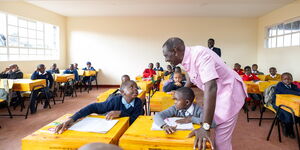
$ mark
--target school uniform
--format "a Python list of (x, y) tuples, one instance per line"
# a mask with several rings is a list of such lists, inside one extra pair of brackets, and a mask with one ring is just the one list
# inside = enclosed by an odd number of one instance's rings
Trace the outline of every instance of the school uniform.
[(58, 68), (54, 69), (51, 69), (47, 71), (50, 72), (52, 74), (59, 74), (60, 72)]
[(244, 74), (242, 78), (244, 80), (242, 81), (247, 81), (260, 80), (255, 74), (251, 73), (249, 75), (245, 74)]
[[(95, 80), (96, 78), (96, 76), (84, 76), (82, 80), (84, 84), (85, 83), (90, 82)], [(94, 71), (96, 70), (92, 67), (88, 68), (86, 67), (81, 70), (89, 70)]]
[(239, 70), (236, 69), (232, 69), (240, 75), (244, 75), (244, 70), (242, 69), (237, 69)]
[(114, 111), (121, 111), (120, 117), (128, 117), (130, 118), (129, 121), (131, 125), (136, 119), (139, 115), (143, 115), (144, 114), (142, 102), (139, 98), (135, 98), (132, 102), (128, 104), (125, 99), (120, 95), (116, 95), (118, 96), (114, 96), (107, 100), (101, 103), (94, 103), (87, 106), (82, 109), (73, 115), (71, 118), (75, 121), (80, 118), (85, 117), (93, 113), (102, 114), (109, 113), (107, 112)]
[(164, 71), (162, 67), (157, 68), (156, 66), (154, 69), (156, 71)]
[(73, 69), (75, 70), (66, 69), (63, 73), (64, 74), (74, 74), (75, 78), (75, 81), (79, 81), (79, 76), (77, 70)]
[(257, 70), (255, 71), (252, 70), (252, 73), (256, 75), (264, 75), (264, 73)]
[(167, 83), (169, 84), (164, 85), (163, 90), (164, 92), (168, 92), (179, 89), (180, 88), (184, 86), (185, 84), (185, 82), (183, 81), (180, 82), (182, 86), (178, 86), (174, 84), (176, 83), (173, 81), (171, 82)]
[(275, 74), (274, 76), (270, 74), (265, 77), (265, 81), (281, 81), (281, 75), (279, 74)]
[(23, 72), (19, 70), (18, 70), (14, 72), (10, 72), (12, 71), (6, 73), (2, 73), (0, 74), (0, 78), (7, 79), (22, 79), (23, 77)]
[(156, 74), (155, 70), (151, 69), (147, 68), (149, 69), (145, 69), (143, 73), (143, 78), (149, 78), (155, 76), (153, 75), (157, 75)]

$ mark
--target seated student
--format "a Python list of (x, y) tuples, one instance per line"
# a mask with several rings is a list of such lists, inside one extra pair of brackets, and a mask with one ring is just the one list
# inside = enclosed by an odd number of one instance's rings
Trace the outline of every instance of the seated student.
[(271, 67), (269, 70), (270, 74), (265, 77), (265, 81), (281, 81), (281, 75), (279, 74), (277, 74), (277, 69), (275, 67)]
[(57, 69), (57, 64), (55, 63), (53, 63), (49, 71), (48, 69), (48, 73), (49, 72), (52, 74), (59, 74), (60, 72), (58, 68)]
[[(50, 88), (51, 89), (53, 85), (53, 83), (54, 81), (51, 73), (47, 71), (45, 71), (46, 68), (44, 64), (40, 64), (37, 66), (37, 70), (32, 74), (31, 78), (32, 80), (39, 79), (46, 79), (46, 85), (47, 85), (44, 89), (49, 99), (51, 96)], [(31, 94), (33, 94), (32, 98), (33, 97), (30, 103), (30, 107), (31, 113), (35, 113), (36, 112), (35, 105), (37, 99), (39, 95), (38, 95), (41, 91), (43, 89), (38, 89), (40, 90), (36, 90)], [(50, 103), (46, 102), (45, 101), (44, 108), (48, 108), (47, 107), (49, 104)]]
[(185, 75), (181, 73), (183, 72), (182, 71), (180, 67), (178, 66), (177, 66), (173, 68), (174, 72), (170, 75), (170, 80), (174, 80), (173, 77), (174, 79), (174, 74), (177, 72), (182, 74), (182, 80), (185, 81), (186, 81)]
[(106, 119), (112, 119), (120, 117), (130, 117), (129, 121), (131, 125), (136, 119), (139, 115), (143, 115), (144, 114), (142, 102), (139, 98), (137, 98), (138, 93), (137, 89), (137, 85), (133, 80), (129, 81), (123, 82), (120, 88), (121, 95), (114, 96), (107, 100), (101, 103), (94, 103), (87, 106), (76, 113), (66, 121), (56, 127), (55, 132), (60, 134), (73, 124), (75, 121), (83, 117), (85, 117), (93, 113), (102, 114), (108, 113), (106, 115)]
[(182, 80), (183, 78), (182, 74), (179, 72), (175, 72), (174, 75), (173, 81), (172, 81), (168, 83), (163, 87), (163, 91), (166, 92), (170, 92), (178, 89), (184, 86), (185, 84), (186, 83)]
[(74, 74), (75, 77), (75, 81), (79, 81), (79, 78), (77, 70), (74, 68), (74, 64), (70, 64), (69, 68), (64, 71), (63, 74)]
[(20, 70), (17, 64), (12, 64), (2, 72), (0, 74), (0, 78), (7, 79), (22, 79), (23, 77), (23, 72), (21, 71)]
[(265, 75), (263, 74), (265, 73), (258, 71), (258, 65), (257, 64), (253, 64), (252, 67), (252, 73), (256, 75)]
[[(300, 96), (300, 90), (296, 85), (292, 84), (293, 80), (293, 78), (291, 74), (287, 72), (281, 75), (281, 82), (279, 82), (276, 86), (274, 94), (272, 101), (273, 108), (276, 110), (277, 110), (276, 99), (276, 94), (290, 94)], [(283, 130), (283, 134), (292, 138), (295, 138), (295, 136), (293, 128), (293, 122), (291, 113), (288, 112), (284, 110), (282, 110), (280, 114), (279, 112), (279, 118), (283, 124), (282, 125)]]
[(156, 75), (155, 69), (154, 71), (153, 68), (153, 63), (149, 63), (148, 67), (150, 68), (145, 69), (143, 73), (143, 78), (150, 78), (154, 76), (155, 75)]
[(121, 78), (122, 83), (127, 82), (125, 81), (130, 81), (130, 79), (129, 75), (125, 74), (127, 75), (123, 75)]
[(74, 63), (74, 67), (77, 71), (79, 68), (78, 67), (78, 63)]
[(156, 71), (164, 71), (162, 67), (161, 67), (159, 62), (157, 62), (156, 65), (157, 66), (153, 69)]
[(232, 70), (236, 71), (239, 75), (244, 75), (244, 71), (245, 70), (241, 69), (241, 65), (239, 63), (235, 63), (234, 65), (234, 69)]
[(164, 74), (164, 76), (167, 76), (171, 74), (172, 72), (173, 74), (173, 70), (171, 65), (168, 65), (167, 68), (167, 70)]
[[(204, 110), (198, 105), (193, 103), (195, 96), (195, 95), (192, 89), (187, 87), (183, 87), (176, 90), (175, 93), (174, 97), (175, 101), (175, 105), (172, 106), (166, 110), (159, 112), (155, 114), (154, 119), (155, 124), (163, 129), (167, 134), (171, 134), (175, 132), (176, 131), (176, 127), (168, 126), (164, 121), (164, 119), (172, 117), (183, 117), (185, 118), (175, 121), (178, 123), (184, 124), (185, 123), (190, 123), (199, 124), (204, 121), (203, 120), (202, 111)], [(215, 126), (215, 123), (213, 123), (213, 126)]]
[[(93, 81), (96, 79), (96, 76), (84, 76), (82, 80), (83, 84), (86, 85), (86, 83)], [(94, 67), (91, 66), (91, 62), (87, 62), (86, 65), (88, 66), (82, 69), (82, 70), (93, 71), (95, 71)]]
[[(252, 73), (251, 72), (251, 68), (250, 66), (246, 66), (244, 69), (245, 73), (242, 78), (244, 82), (245, 81), (258, 81), (260, 80), (257, 76)], [(251, 108), (253, 112), (260, 103), (261, 98), (262, 99), (261, 95), (257, 94), (249, 93), (248, 92), (249, 98), (246, 99), (247, 102), (250, 102), (251, 99), (253, 99), (254, 104)]]

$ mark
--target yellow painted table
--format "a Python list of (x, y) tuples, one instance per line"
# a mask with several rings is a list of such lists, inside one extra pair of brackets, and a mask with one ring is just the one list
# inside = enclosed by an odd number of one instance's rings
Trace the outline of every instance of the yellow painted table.
[[(66, 149), (70, 150), (74, 150), (86, 144), (94, 142), (108, 143), (113, 144), (117, 144), (120, 137), (127, 129), (129, 126), (129, 118), (127, 117), (119, 118), (117, 124), (109, 131), (105, 134), (100, 133), (84, 132), (68, 130), (60, 134), (54, 134), (52, 131), (55, 129), (56, 125), (62, 122), (72, 115), (71, 114), (67, 114), (54, 121), (28, 136), (22, 139), (22, 150), (52, 150), (54, 149), (59, 150)], [(104, 118), (104, 116), (94, 116), (92, 115), (88, 117), (93, 117)]]
[[(111, 94), (117, 90), (118, 89), (110, 89), (100, 94), (99, 95), (97, 98), (97, 102), (102, 102), (106, 101), (106, 100), (109, 96)], [(139, 95), (137, 97), (141, 99), (141, 100), (145, 100), (146, 96), (146, 92), (145, 91), (141, 91)]]
[(144, 78), (140, 75), (138, 76), (136, 76), (135, 80), (138, 81), (142, 81), (143, 79)]
[(78, 70), (78, 75), (81, 76), (95, 76), (97, 72), (98, 71), (86, 70)]
[(15, 91), (32, 91), (32, 88), (35, 86), (40, 85), (44, 85), (42, 86), (46, 87), (46, 80), (44, 79), (30, 80), (32, 79), (17, 79), (13, 80), (14, 84), (13, 82), (13, 88), (11, 88)]
[(149, 92), (151, 89), (153, 85), (152, 81), (138, 81), (136, 82), (138, 86), (139, 87), (144, 91)]
[(31, 79), (32, 74), (25, 74), (27, 73), (23, 74), (23, 79)]
[(247, 93), (260, 94), (264, 92), (264, 90), (270, 86), (278, 83), (278, 81), (262, 81), (258, 82), (248, 81), (244, 81), (245, 85), (246, 83)]
[(256, 75), (261, 81), (265, 81), (266, 75)]
[[(276, 97), (276, 104), (277, 106), (281, 105), (285, 105), (291, 107), (293, 110), (296, 116), (300, 117), (300, 96), (285, 94), (277, 94)], [(283, 107), (281, 107), (285, 110), (289, 112), (290, 112), (289, 110)]]
[(73, 74), (54, 74), (54, 78), (55, 82), (60, 82), (61, 83), (68, 82), (69, 79), (75, 79), (75, 75)]
[(159, 112), (165, 110), (175, 104), (174, 103), (173, 95), (165, 93), (166, 92), (155, 92), (153, 96), (151, 97), (150, 102), (150, 111), (153, 112)]
[[(151, 130), (152, 124), (153, 123), (152, 116), (139, 116), (135, 121), (122, 136), (119, 141), (119, 146), (125, 150), (193, 150), (194, 138), (187, 138), (188, 134), (192, 131), (185, 130), (177, 131), (173, 134), (168, 135), (163, 131), (153, 131)], [(201, 126), (197, 125), (194, 125), (194, 128), (198, 128)]]

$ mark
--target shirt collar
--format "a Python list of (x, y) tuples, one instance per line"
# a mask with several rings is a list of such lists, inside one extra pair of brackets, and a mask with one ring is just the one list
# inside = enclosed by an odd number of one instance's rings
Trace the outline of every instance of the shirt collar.
[(271, 77), (274, 78), (278, 75), (276, 73), (274, 76), (270, 74)]
[(39, 75), (45, 75), (46, 74), (46, 70), (44, 73), (41, 73), (39, 70), (38, 74), (39, 72)]
[(122, 97), (122, 103), (125, 107), (127, 109), (131, 107), (134, 107), (135, 98), (132, 102), (129, 103), (128, 104), (124, 97)]
[(191, 61), (190, 54), (191, 48), (189, 47), (185, 47), (185, 50), (183, 59), (181, 63), (187, 73), (190, 69), (190, 59)]
[[(185, 112), (185, 116), (189, 116), (193, 115), (194, 109), (194, 105), (192, 104)], [(179, 110), (181, 112), (184, 110)]]

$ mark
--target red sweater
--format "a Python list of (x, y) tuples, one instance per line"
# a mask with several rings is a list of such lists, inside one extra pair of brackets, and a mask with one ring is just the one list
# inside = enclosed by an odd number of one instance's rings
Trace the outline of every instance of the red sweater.
[(150, 68), (146, 69), (145, 69), (143, 73), (143, 77), (145, 78), (154, 77), (152, 76), (157, 74), (156, 73), (153, 69), (148, 69)]
[(247, 81), (260, 80), (255, 74), (252, 73), (249, 75), (244, 74), (242, 78), (244, 80), (242, 81)]
[(235, 71), (240, 75), (244, 75), (244, 73), (243, 69), (238, 69), (240, 70), (232, 69)]

